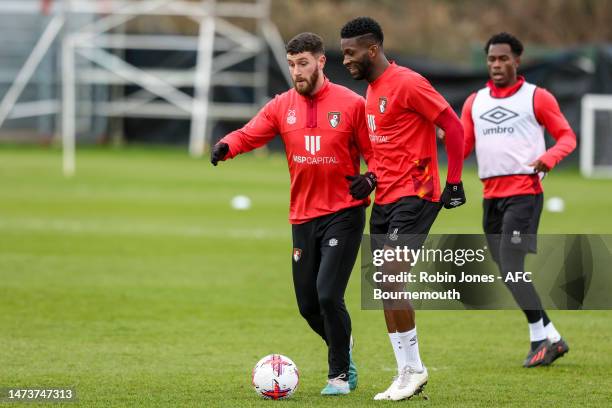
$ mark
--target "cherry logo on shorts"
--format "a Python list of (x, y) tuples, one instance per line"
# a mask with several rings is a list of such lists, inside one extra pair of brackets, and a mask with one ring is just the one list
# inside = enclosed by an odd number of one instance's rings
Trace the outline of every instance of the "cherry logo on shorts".
[(293, 251), (293, 258), (295, 262), (297, 262), (301, 259), (302, 251), (302, 250), (298, 248), (294, 248)]

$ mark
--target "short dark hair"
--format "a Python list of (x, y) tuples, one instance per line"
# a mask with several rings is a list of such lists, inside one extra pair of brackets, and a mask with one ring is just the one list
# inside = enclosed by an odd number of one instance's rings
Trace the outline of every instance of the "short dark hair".
[(357, 17), (344, 25), (341, 30), (341, 38), (345, 39), (350, 38), (367, 35), (371, 37), (378, 44), (382, 45), (384, 40), (384, 36), (380, 25), (373, 19), (369, 17)]
[(502, 32), (492, 36), (487, 42), (484, 49), (486, 55), (488, 54), (490, 46), (494, 44), (507, 44), (510, 46), (512, 53), (516, 56), (521, 56), (524, 49), (522, 43), (514, 36), (506, 32)]
[(305, 32), (297, 35), (290, 40), (286, 45), (286, 52), (289, 54), (298, 54), (304, 52), (309, 52), (313, 54), (324, 54), (325, 51), (322, 38), (318, 35), (314, 33), (309, 32)]

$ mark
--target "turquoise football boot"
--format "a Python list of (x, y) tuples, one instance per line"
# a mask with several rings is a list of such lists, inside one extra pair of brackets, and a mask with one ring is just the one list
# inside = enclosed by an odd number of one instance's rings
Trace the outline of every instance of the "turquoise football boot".
[(329, 379), (325, 387), (322, 389), (321, 394), (322, 395), (328, 396), (345, 395), (350, 393), (350, 389), (348, 381), (344, 380), (346, 374), (342, 374), (334, 379)]

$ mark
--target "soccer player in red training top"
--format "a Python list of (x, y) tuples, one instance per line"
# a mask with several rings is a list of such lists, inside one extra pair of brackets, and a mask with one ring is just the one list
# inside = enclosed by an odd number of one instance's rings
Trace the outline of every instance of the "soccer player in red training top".
[[(535, 252), (537, 230), (543, 202), (543, 190), (539, 175), (548, 172), (575, 148), (577, 139), (551, 93), (528, 82), (516, 73), (524, 47), (518, 39), (507, 33), (500, 33), (491, 37), (486, 44), (485, 49), (490, 80), (484, 88), (469, 96), (463, 106), (462, 118), (465, 134), (465, 156), (469, 156), (475, 145), (479, 175), (484, 185), (483, 226), (494, 259), (498, 265), (503, 276), (508, 272), (524, 271), (524, 260), (527, 252)], [(529, 325), (531, 348), (523, 365), (527, 367), (550, 364), (569, 350), (567, 343), (563, 340), (543, 309), (538, 295), (532, 283), (528, 282), (513, 283), (507, 282), (508, 287), (525, 314)], [(544, 129), (548, 130), (556, 141), (555, 147), (545, 150)]]
[[(360, 17), (347, 23), (341, 30), (341, 45), (345, 65), (354, 79), (366, 79), (369, 83), (366, 100), (366, 111), (370, 138), (377, 165), (378, 184), (370, 221), (373, 251), (384, 247), (390, 249), (397, 246), (400, 233), (405, 245), (415, 249), (420, 248), (441, 207), (454, 208), (466, 203), (461, 178), (463, 155), (463, 130), (459, 119), (446, 101), (424, 77), (409, 69), (388, 61), (383, 50), (383, 33), (377, 22), (367, 17)], [(398, 375), (388, 389), (376, 395), (375, 400), (388, 399), (399, 400), (408, 398), (421, 391), (428, 379), (427, 368), (422, 364), (419, 353), (414, 311), (409, 300), (383, 302), (385, 320), (397, 363)], [(448, 164), (447, 182), (441, 197), (438, 172), (435, 125), (446, 131)], [(395, 274), (405, 270), (406, 265), (386, 264), (387, 272)]]
[[(213, 147), (211, 159), (213, 164), (264, 145), (279, 133), (284, 142), (291, 180), (290, 195), (290, 219), (293, 241), (292, 265), (294, 286), (299, 310), (310, 326), (328, 345), (328, 381), (321, 393), (325, 395), (347, 394), (357, 386), (357, 373), (350, 354), (351, 322), (344, 301), (344, 294), (359, 248), (365, 222), (365, 208), (369, 203), (369, 196), (375, 187), (374, 162), (364, 116), (364, 98), (346, 88), (332, 83), (322, 74), (325, 63), (324, 47), (320, 37), (312, 33), (302, 33), (290, 40), (286, 47), (288, 63), (294, 88), (274, 98), (243, 128), (226, 136)], [(360, 176), (360, 152), (366, 160), (370, 171)]]

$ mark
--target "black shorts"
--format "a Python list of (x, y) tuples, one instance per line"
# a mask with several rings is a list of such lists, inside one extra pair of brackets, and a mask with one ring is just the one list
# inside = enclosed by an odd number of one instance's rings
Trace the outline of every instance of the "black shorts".
[(418, 248), (422, 246), (442, 206), (440, 202), (431, 202), (416, 196), (403, 197), (394, 203), (381, 205), (373, 204), (370, 220), (371, 250), (380, 249), (385, 245), (390, 247), (401, 246), (407, 246), (411, 248)]
[(525, 251), (535, 253), (537, 249), (537, 241), (536, 237), (543, 205), (543, 193), (532, 195), (520, 195), (501, 198), (487, 199), (483, 199), (483, 229), (490, 243), (502, 246), (506, 245), (511, 248), (521, 249)]
[(320, 268), (328, 268), (334, 272), (341, 271), (350, 274), (356, 259), (361, 242), (365, 221), (365, 206), (357, 206), (319, 217), (305, 223), (292, 225), (293, 246), (292, 263), (294, 270), (302, 274), (312, 274), (316, 277)]

